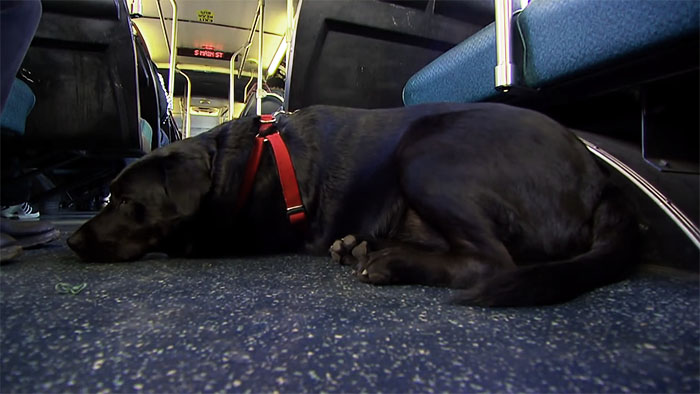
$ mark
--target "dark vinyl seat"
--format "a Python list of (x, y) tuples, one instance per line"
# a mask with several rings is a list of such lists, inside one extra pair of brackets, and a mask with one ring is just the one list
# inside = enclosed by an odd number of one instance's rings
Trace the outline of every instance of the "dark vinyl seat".
[(146, 135), (140, 127), (137, 71), (134, 42), (129, 15), (124, 0), (58, 1), (43, 1), (44, 12), (36, 34), (22, 66), (30, 71), (34, 82), (31, 87), (37, 98), (37, 103), (27, 123), (26, 142), (35, 146), (49, 146), (53, 149), (82, 150), (90, 154), (125, 156), (139, 156), (150, 151), (152, 136)]

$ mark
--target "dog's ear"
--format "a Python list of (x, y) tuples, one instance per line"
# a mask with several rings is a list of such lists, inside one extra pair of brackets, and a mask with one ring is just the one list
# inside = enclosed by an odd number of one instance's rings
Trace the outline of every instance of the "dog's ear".
[(164, 178), (163, 183), (166, 195), (174, 205), (178, 215), (187, 216), (191, 215), (197, 212), (200, 206), (203, 196), (207, 194), (211, 186), (210, 169), (210, 163), (207, 156), (190, 153), (178, 152), (173, 152), (162, 160), (162, 167)]

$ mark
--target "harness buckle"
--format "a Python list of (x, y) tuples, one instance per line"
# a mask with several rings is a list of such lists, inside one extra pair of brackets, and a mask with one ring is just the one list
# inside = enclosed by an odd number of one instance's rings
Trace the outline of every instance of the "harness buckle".
[(276, 119), (274, 115), (272, 115), (264, 114), (260, 116), (260, 123), (263, 124), (267, 124), (276, 122)]
[(272, 115), (265, 114), (261, 115), (259, 120), (260, 124), (258, 136), (265, 136), (269, 134), (271, 129), (273, 131), (276, 118)]
[(287, 210), (287, 215), (293, 215), (297, 213), (305, 212), (304, 206), (302, 205), (296, 205), (298, 206), (288, 207)]

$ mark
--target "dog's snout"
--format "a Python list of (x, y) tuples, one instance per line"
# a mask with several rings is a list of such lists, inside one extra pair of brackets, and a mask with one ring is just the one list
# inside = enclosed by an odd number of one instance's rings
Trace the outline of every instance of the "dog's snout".
[(84, 237), (80, 231), (76, 231), (67, 239), (67, 243), (68, 245), (73, 251), (78, 252), (84, 244)]
[(100, 222), (96, 223), (88, 222), (73, 233), (67, 240), (68, 246), (84, 261), (103, 262), (131, 261), (144, 255), (147, 251), (143, 245), (132, 242), (131, 238), (104, 231), (96, 232), (95, 225), (105, 224)]

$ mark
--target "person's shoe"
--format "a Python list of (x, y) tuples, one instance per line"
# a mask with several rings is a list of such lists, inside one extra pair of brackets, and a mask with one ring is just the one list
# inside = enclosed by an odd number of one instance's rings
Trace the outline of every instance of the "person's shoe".
[(32, 206), (29, 203), (25, 202), (21, 204), (19, 210), (18, 208), (17, 217), (18, 220), (34, 220), (40, 218), (40, 212), (34, 210)]
[(21, 254), (23, 249), (19, 244), (17, 240), (11, 236), (3, 232), (4, 233), (0, 233), (0, 263), (4, 263), (13, 259)]
[(21, 220), (37, 220), (40, 216), (40, 212), (33, 210), (32, 206), (29, 203), (25, 202), (20, 204), (6, 207), (3, 207), (0, 215), (4, 218), (14, 219)]
[(1, 210), (0, 211), (0, 216), (3, 218), (12, 218), (16, 214), (18, 209), (21, 205), (14, 205), (10, 206), (2, 206)]
[(30, 248), (42, 245), (52, 241), (60, 237), (60, 231), (54, 227), (51, 223), (44, 221), (29, 221), (7, 220), (0, 220), (0, 232), (5, 233), (16, 239), (18, 244), (24, 248)]

